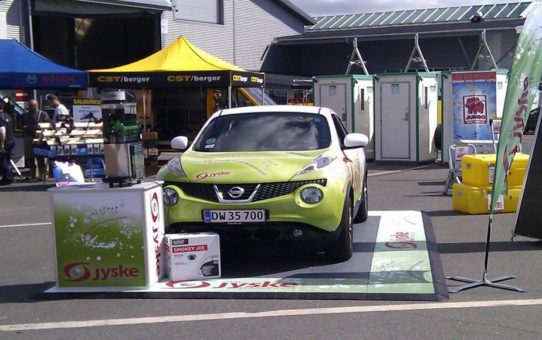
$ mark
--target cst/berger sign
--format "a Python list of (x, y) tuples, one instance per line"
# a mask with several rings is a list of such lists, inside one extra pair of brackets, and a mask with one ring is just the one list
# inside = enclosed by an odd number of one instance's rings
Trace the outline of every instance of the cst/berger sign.
[(109, 72), (105, 73), (89, 72), (89, 86), (94, 87), (142, 88), (187, 87), (194, 86), (222, 88), (229, 86), (238, 87), (262, 87), (266, 81), (263, 73), (259, 73), (236, 71), (198, 71), (196, 72), (148, 72), (126, 73), (119, 73)]

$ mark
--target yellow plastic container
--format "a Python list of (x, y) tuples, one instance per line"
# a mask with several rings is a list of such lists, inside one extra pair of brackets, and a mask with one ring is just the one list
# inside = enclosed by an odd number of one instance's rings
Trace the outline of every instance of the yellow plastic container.
[[(477, 155), (464, 155), (461, 160), (462, 172), (462, 183), (476, 187), (488, 187), (492, 186), (495, 168), (496, 158), (496, 154), (479, 154)], [(509, 187), (523, 186), (523, 178), (528, 164), (529, 156), (528, 154), (517, 153), (514, 158), (508, 179), (508, 183)]]
[[(491, 195), (491, 187), (481, 188), (462, 184), (454, 183), (452, 195), (453, 205), (453, 210), (459, 212), (470, 214), (487, 214), (489, 210), (490, 199)], [(500, 207), (499, 206), (493, 211), (496, 213), (511, 212), (515, 212), (521, 192), (521, 187), (515, 187), (508, 190), (508, 195), (502, 197), (500, 203), (504, 206)]]

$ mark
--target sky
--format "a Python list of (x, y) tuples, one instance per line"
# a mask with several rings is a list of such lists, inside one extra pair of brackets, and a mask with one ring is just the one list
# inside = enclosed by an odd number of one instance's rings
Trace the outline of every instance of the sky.
[(484, 4), (497, 3), (513, 2), (518, 0), (501, 0), (499, 1), (491, 0), (426, 0), (422, 1), (416, 0), (289, 0), (294, 4), (312, 16), (316, 16), (342, 14), (355, 14), (369, 12), (374, 12), (400, 10), (424, 8), (446, 7), (451, 6), (480, 5)]

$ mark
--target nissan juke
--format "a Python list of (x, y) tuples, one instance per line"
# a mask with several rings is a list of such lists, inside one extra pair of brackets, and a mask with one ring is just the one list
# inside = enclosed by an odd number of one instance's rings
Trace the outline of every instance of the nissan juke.
[(184, 151), (159, 170), (156, 179), (164, 182), (164, 198), (167, 232), (172, 233), (212, 231), (218, 233), (223, 241), (264, 242), (292, 242), (306, 245), (317, 251), (324, 251), (335, 261), (345, 261), (353, 255), (353, 223), (366, 221), (368, 214), (367, 171), (364, 149), (368, 142), (367, 136), (359, 133), (348, 133), (338, 115), (328, 108), (293, 106), (259, 106), (222, 110), (212, 114), (190, 146), (186, 137), (176, 137), (171, 141), (172, 148)]

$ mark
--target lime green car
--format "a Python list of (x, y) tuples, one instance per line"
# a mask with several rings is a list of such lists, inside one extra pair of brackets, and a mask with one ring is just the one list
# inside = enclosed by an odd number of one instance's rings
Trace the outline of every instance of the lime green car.
[(348, 134), (342, 122), (334, 112), (326, 108), (289, 106), (260, 106), (217, 111), (206, 123), (189, 148), (187, 137), (177, 137), (172, 140), (172, 148), (186, 150), (179, 158), (173, 159), (157, 173), (157, 180), (164, 181), (164, 202), (168, 233), (211, 231), (218, 233), (222, 240), (263, 241), (278, 241), (302, 243), (319, 251), (326, 251), (332, 259), (343, 261), (349, 259), (353, 251), (353, 223), (366, 221), (368, 213), (367, 172), (363, 147), (367, 145), (368, 139), (365, 135), (357, 133)]

